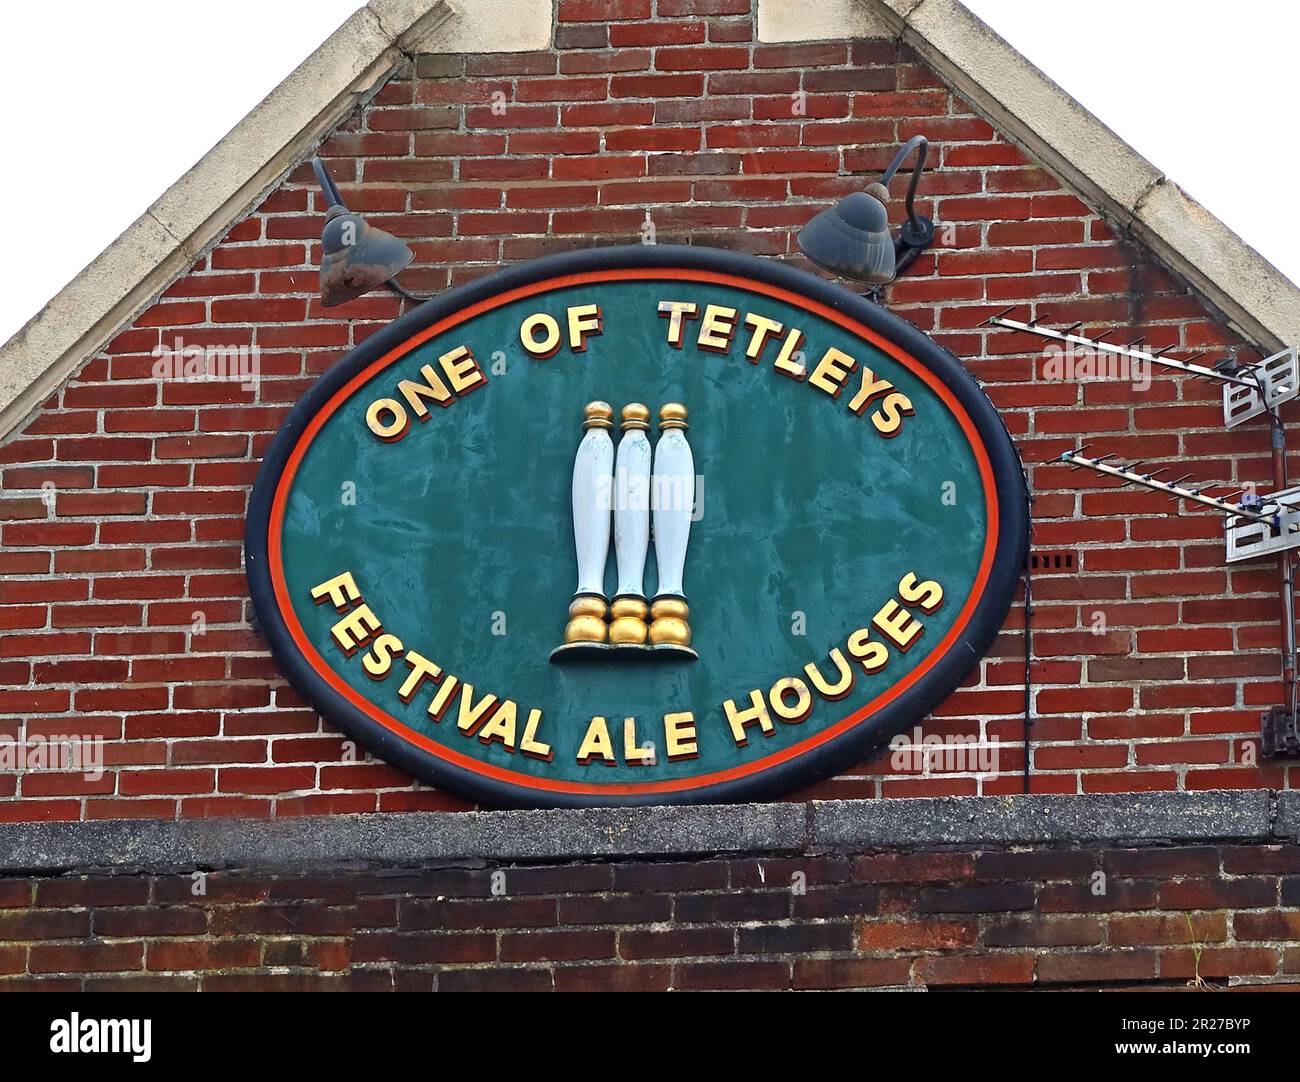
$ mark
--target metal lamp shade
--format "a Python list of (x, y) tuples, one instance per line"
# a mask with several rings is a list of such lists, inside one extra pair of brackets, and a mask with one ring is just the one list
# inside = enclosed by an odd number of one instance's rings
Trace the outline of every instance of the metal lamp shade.
[(385, 231), (371, 226), (359, 215), (349, 212), (339, 203), (329, 208), (322, 236), (323, 253), (320, 275), (320, 295), (324, 306), (334, 306), (348, 302), (383, 284), (413, 261), (413, 252), (405, 243)]
[(846, 197), (835, 206), (818, 214), (798, 233), (796, 240), (800, 249), (810, 260), (839, 277), (874, 284), (889, 283), (895, 276), (895, 247), (891, 236), (885, 207), (877, 198), (865, 192), (857, 192)]

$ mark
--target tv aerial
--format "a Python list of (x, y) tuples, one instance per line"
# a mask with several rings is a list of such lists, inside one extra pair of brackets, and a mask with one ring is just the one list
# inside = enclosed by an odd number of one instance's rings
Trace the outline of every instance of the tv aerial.
[(1090, 456), (1088, 444), (1060, 455), (1058, 461), (1130, 484), (1215, 511), (1224, 517), (1226, 562), (1233, 563), (1269, 556), (1278, 558), (1283, 647), (1282, 662), (1285, 703), (1261, 715), (1262, 752), (1265, 757), (1300, 757), (1300, 729), (1297, 725), (1298, 688), (1294, 598), (1294, 552), (1300, 548), (1300, 486), (1288, 487), (1285, 430), (1278, 407), (1300, 396), (1300, 359), (1294, 346), (1256, 363), (1242, 364), (1228, 358), (1211, 365), (1197, 363), (1205, 351), (1180, 360), (1166, 355), (1176, 347), (1141, 350), (1142, 338), (1124, 345), (1104, 341), (1113, 331), (1091, 336), (1079, 333), (1083, 321), (1060, 330), (1042, 325), (1046, 314), (1023, 321), (1008, 317), (1019, 306), (1012, 306), (984, 321), (988, 325), (1061, 343), (1100, 361), (1098, 375), (1140, 364), (1164, 368), (1221, 386), (1223, 425), (1230, 429), (1262, 415), (1268, 415), (1271, 433), (1273, 492), (1258, 495), (1251, 486), (1215, 495), (1213, 489), (1232, 488), (1214, 483), (1191, 483), (1192, 473), (1169, 479), (1170, 466), (1147, 471), (1145, 462), (1123, 463), (1110, 454)]

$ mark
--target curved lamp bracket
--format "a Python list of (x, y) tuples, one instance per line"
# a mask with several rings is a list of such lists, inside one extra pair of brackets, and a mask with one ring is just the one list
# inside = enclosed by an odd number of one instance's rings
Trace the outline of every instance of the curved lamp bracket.
[(903, 163), (915, 149), (916, 161), (913, 167), (906, 198), (907, 219), (895, 240), (896, 275), (900, 273), (915, 260), (920, 253), (933, 242), (935, 231), (933, 221), (927, 217), (916, 214), (914, 204), (916, 193), (928, 154), (928, 141), (924, 136), (918, 135), (908, 140), (898, 151), (881, 177), (880, 183), (887, 187)]

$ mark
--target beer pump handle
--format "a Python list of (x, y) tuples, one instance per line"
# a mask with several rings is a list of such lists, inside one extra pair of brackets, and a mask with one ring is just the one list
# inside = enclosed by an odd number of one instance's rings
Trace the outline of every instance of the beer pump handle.
[(575, 457), (571, 494), (578, 581), (565, 632), (565, 642), (604, 642), (606, 637), (604, 579), (610, 544), (612, 477), (614, 450), (610, 434), (613, 412), (607, 402), (593, 401), (585, 406), (584, 435)]
[(662, 406), (660, 413), (661, 434), (654, 452), (652, 492), (655, 549), (658, 572), (658, 586), (651, 609), (653, 620), (649, 630), (650, 644), (689, 647), (691, 638), (683, 581), (685, 561), (695, 500), (695, 471), (692, 452), (686, 438), (687, 409), (677, 402)]
[(617, 569), (617, 588), (611, 608), (610, 641), (616, 644), (643, 645), (647, 639), (649, 607), (644, 594), (644, 572), (650, 537), (650, 492), (652, 451), (648, 436), (650, 411), (643, 403), (629, 403), (622, 411), (622, 435), (617, 452), (614, 487), (614, 539)]

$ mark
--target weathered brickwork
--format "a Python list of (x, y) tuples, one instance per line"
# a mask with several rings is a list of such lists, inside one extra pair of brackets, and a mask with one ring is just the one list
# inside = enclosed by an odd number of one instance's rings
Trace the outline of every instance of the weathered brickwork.
[[(1224, 432), (1213, 386), (1161, 376), (1142, 392), (1123, 382), (1049, 380), (1035, 342), (981, 325), (1006, 306), (1161, 346), (1252, 356), (1220, 319), (978, 116), (913, 55), (879, 39), (776, 46), (756, 42), (749, 0), (560, 0), (554, 51), (422, 57), (328, 139), (322, 151), (350, 206), (411, 243), (418, 262), (401, 277), (407, 288), (432, 292), (541, 253), (641, 240), (648, 219), (659, 243), (688, 241), (799, 261), (792, 234), (814, 214), (885, 166), (900, 141), (920, 132), (932, 141), (920, 208), (939, 222), (940, 242), (888, 290), (888, 305), (964, 358), (999, 407), (1032, 473), (1038, 550), (1070, 552), (1076, 566), (1035, 580), (1033, 788), (1043, 793), (1290, 786), (1287, 767), (1252, 762), (1260, 709), (1280, 700), (1276, 577), (1267, 563), (1225, 568), (1217, 516), (1176, 512), (1152, 494), (1108, 491), (1051, 460), (1077, 443), (1224, 482), (1268, 482), (1268, 436), (1258, 422)], [(259, 458), (285, 412), (321, 372), (400, 311), (396, 299), (379, 293), (328, 311), (315, 299), (323, 205), (306, 167), (295, 172), (0, 447), (0, 724), (7, 733), (102, 735), (109, 769), (93, 782), (71, 772), (0, 773), (0, 820), (283, 815), (463, 807), (378, 761), (349, 762), (341, 735), (318, 719), (279, 678), (250, 619), (241, 561), (242, 517)], [(998, 775), (894, 772), (886, 757), (818, 787), (816, 796), (863, 797), (1016, 792), (1022, 787), (1023, 618), (1019, 607), (979, 672), (926, 722), (926, 733), (995, 736), (1004, 742)], [(156, 379), (154, 349), (183, 344), (257, 348), (262, 372), (255, 385)], [(771, 983), (834, 983), (833, 973), (872, 970), (848, 945), (859, 930), (848, 921), (824, 926), (846, 961), (744, 962)], [(651, 983), (707, 981), (720, 964), (701, 960), (628, 969)], [(568, 932), (553, 942), (613, 956), (633, 933)], [(1152, 980), (1188, 953), (1136, 947), (1135, 974)], [(1114, 918), (1078, 919), (1089, 944), (1114, 943)], [(880, 983), (908, 983), (939, 963), (908, 962), (899, 973), (882, 966)], [(1033, 951), (1010, 952), (1006, 973), (1034, 977)], [(478, 949), (505, 958), (517, 941), (493, 931)], [(143, 966), (154, 945), (104, 946)], [(955, 918), (954, 936), (993, 934), (977, 919)], [(534, 980), (561, 983), (563, 970), (543, 965)], [(1280, 966), (1278, 948), (1234, 945), (1226, 950), (1267, 953)], [(728, 940), (726, 953), (747, 954), (745, 931)]]
[(1198, 977), (1209, 985), (1264, 983), (1300, 988), (1300, 849), (1290, 846), (1206, 846), (1192, 848), (882, 853), (788, 858), (759, 858), (321, 873), (298, 877), (243, 874), (0, 879), (0, 990), (59, 989), (655, 990), (925, 987), (1183, 987)]

